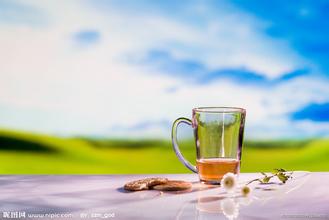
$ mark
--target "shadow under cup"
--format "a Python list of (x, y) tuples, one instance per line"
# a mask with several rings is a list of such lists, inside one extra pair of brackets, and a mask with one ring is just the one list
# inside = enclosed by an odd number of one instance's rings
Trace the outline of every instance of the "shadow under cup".
[[(192, 171), (198, 173), (201, 182), (212, 184), (219, 184), (224, 174), (228, 172), (239, 174), (240, 168), (241, 155), (243, 140), (244, 126), (246, 113), (245, 109), (233, 107), (201, 107), (192, 109), (192, 120), (185, 118), (179, 118), (173, 123), (172, 132), (172, 142), (175, 153), (183, 164)], [(184, 123), (193, 126), (197, 157), (196, 166), (194, 166), (184, 158), (179, 149), (177, 141), (177, 128), (180, 123)]]

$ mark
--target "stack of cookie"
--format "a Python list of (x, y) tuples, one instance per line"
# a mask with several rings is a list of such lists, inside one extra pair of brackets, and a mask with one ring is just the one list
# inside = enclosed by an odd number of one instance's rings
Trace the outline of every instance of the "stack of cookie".
[(169, 180), (166, 178), (146, 178), (144, 179), (136, 180), (128, 183), (124, 185), (124, 189), (130, 191), (150, 190), (155, 189), (153, 190), (168, 191), (176, 191), (187, 190), (191, 188), (193, 185), (189, 182), (177, 180)]

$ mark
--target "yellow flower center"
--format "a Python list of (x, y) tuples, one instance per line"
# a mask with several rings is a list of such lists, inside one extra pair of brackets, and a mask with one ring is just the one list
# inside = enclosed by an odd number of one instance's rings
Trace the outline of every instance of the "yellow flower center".
[(233, 183), (232, 179), (228, 178), (227, 180), (226, 178), (225, 184), (227, 187), (231, 187)]

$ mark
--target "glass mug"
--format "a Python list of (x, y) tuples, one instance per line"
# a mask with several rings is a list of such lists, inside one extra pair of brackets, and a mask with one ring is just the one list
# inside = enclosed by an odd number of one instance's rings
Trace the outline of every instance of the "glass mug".
[[(239, 174), (241, 157), (246, 110), (242, 108), (230, 107), (200, 107), (192, 109), (192, 120), (182, 117), (174, 121), (172, 128), (172, 142), (173, 148), (178, 158), (187, 168), (196, 173), (198, 173), (200, 181), (209, 184), (219, 184), (223, 176), (228, 172)], [(197, 158), (195, 167), (185, 159), (179, 149), (177, 141), (177, 128), (180, 123), (191, 125), (194, 131), (194, 137), (195, 141)]]

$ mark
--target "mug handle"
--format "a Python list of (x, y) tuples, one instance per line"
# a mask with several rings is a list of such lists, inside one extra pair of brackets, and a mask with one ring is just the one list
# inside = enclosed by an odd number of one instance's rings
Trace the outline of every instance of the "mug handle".
[(176, 155), (179, 159), (187, 168), (196, 173), (197, 173), (197, 171), (196, 166), (193, 166), (190, 162), (186, 160), (182, 154), (179, 149), (177, 138), (177, 128), (180, 123), (184, 123), (191, 126), (192, 125), (192, 121), (190, 119), (181, 117), (175, 120), (172, 127), (172, 144)]

